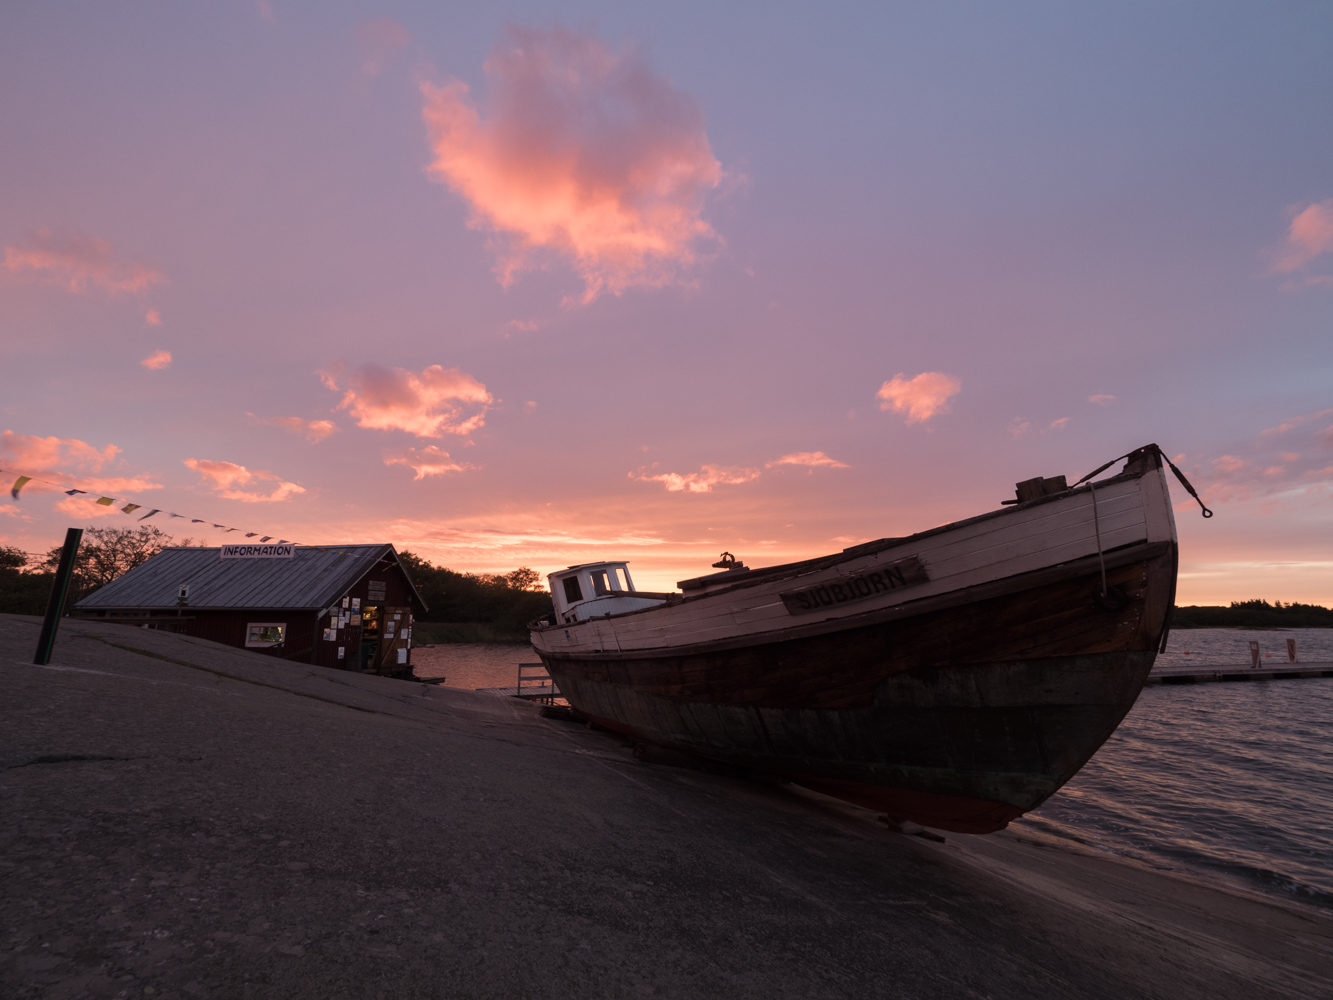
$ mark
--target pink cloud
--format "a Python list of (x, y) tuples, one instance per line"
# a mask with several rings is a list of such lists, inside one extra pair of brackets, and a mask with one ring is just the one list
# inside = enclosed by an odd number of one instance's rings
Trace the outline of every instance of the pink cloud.
[(157, 326), (161, 326), (161, 317), (159, 312), (156, 308), (151, 308), (146, 311), (145, 320), (148, 325)]
[(1321, 202), (1310, 204), (1294, 214), (1285, 241), (1272, 251), (1273, 262), (1271, 267), (1272, 273), (1285, 274), (1296, 271), (1321, 254), (1333, 251), (1333, 199), (1327, 199)]
[(717, 241), (716, 233), (701, 217), (704, 197), (721, 183), (724, 175), (710, 148), (701, 111), (694, 100), (651, 71), (644, 56), (632, 47), (616, 52), (598, 40), (566, 30), (510, 27), (485, 64), (490, 93), (484, 120), (469, 96), (469, 87), (455, 79), (442, 87), (423, 82), (424, 117), (434, 158), (427, 171), (465, 200), (471, 211), (470, 227), (498, 234), (497, 276), (506, 288), (540, 251), (567, 258), (585, 282), (584, 303), (605, 291), (616, 295), (632, 287), (661, 287), (679, 280), (680, 273), (699, 259), (699, 244)]
[(816, 468), (850, 468), (847, 464), (835, 460), (821, 451), (791, 453), (765, 463), (763, 468), (728, 466), (710, 464), (702, 466), (699, 472), (686, 474), (670, 473), (652, 473), (644, 469), (629, 473), (630, 478), (645, 482), (661, 482), (668, 492), (710, 493), (716, 485), (737, 485), (753, 481), (761, 476), (764, 470), (784, 466), (805, 467), (812, 472)]
[(1326, 409), (1311, 414), (1303, 415), (1292, 418), (1275, 427), (1263, 429), (1260, 436), (1267, 436), (1285, 434), (1309, 422), (1318, 420), (1333, 413), (1333, 409)]
[(936, 415), (949, 412), (948, 400), (959, 392), (961, 387), (960, 381), (942, 373), (936, 372), (924, 372), (909, 379), (902, 373), (898, 373), (892, 380), (884, 382), (877, 394), (881, 410), (906, 413), (908, 424), (924, 422)]
[(766, 464), (766, 468), (787, 465), (810, 467), (848, 468), (848, 465), (833, 459), (821, 451), (814, 452), (800, 452), (788, 454)]
[[(1289, 502), (1300, 502), (1299, 497), (1333, 495), (1333, 467), (1319, 467), (1328, 455), (1322, 449), (1333, 445), (1333, 427), (1320, 426), (1322, 419), (1333, 413), (1333, 408), (1291, 418), (1275, 427), (1265, 429), (1249, 442), (1236, 442), (1230, 452), (1187, 468), (1188, 474), (1211, 505), (1265, 499), (1274, 511)], [(1177, 460), (1184, 465), (1184, 455)]]
[(112, 516), (121, 513), (120, 507), (113, 505), (104, 505), (97, 502), (98, 496), (91, 495), (67, 497), (54, 505), (56, 509), (72, 517), (80, 520)]
[[(305, 493), (304, 488), (263, 470), (250, 470), (243, 466), (230, 462), (187, 458), (182, 463), (199, 473), (205, 482), (219, 497), (247, 502), (282, 502), (296, 494)], [(256, 484), (270, 482), (275, 484), (267, 494), (234, 488), (250, 484)]]
[(139, 363), (144, 367), (151, 370), (159, 370), (168, 367), (172, 362), (172, 356), (170, 352), (163, 350), (158, 350), (143, 360)]
[(78, 234), (56, 234), (45, 228), (30, 232), (26, 246), (9, 246), (5, 247), (4, 266), (11, 272), (31, 279), (64, 286), (67, 291), (81, 295), (93, 285), (113, 294), (125, 292), (137, 293), (166, 280), (161, 272), (142, 264), (118, 261), (112, 245), (105, 241)]
[(62, 470), (97, 473), (115, 460), (122, 450), (113, 444), (100, 449), (81, 440), (20, 435), (6, 429), (0, 435), (0, 459), (4, 464), (24, 471), (51, 472)]
[(1088, 397), (1088, 402), (1100, 405), (1106, 405), (1115, 400), (1116, 396), (1108, 394), (1095, 394)]
[(1010, 434), (1015, 437), (1021, 436), (1027, 433), (1031, 430), (1031, 422), (1016, 416), (1007, 429)]
[[(0, 433), (0, 466), (8, 471), (50, 480), (55, 484), (64, 484), (100, 494), (122, 494), (162, 488), (160, 484), (143, 475), (99, 475), (119, 463), (120, 448), (110, 444), (101, 449), (81, 440), (22, 435), (6, 430)], [(25, 487), (25, 492), (51, 492), (58, 486), (35, 482)]]
[(1065, 428), (1070, 422), (1071, 418), (1067, 417), (1063, 417), (1055, 420), (1048, 427), (1049, 430), (1060, 430)]
[(382, 18), (363, 23), (357, 28), (356, 37), (361, 60), (361, 73), (364, 78), (371, 78), (381, 73), (395, 54), (409, 43), (410, 35), (402, 25), (388, 18)]
[(630, 478), (646, 482), (661, 482), (668, 492), (710, 493), (716, 485), (735, 485), (753, 481), (761, 475), (761, 470), (756, 468), (726, 467), (711, 464), (702, 466), (699, 472), (687, 474), (667, 473), (649, 475), (642, 471), (629, 473)]
[[(457, 369), (444, 369), (439, 365), (431, 365), (418, 374), (398, 368), (391, 369), (366, 364), (345, 379), (347, 387), (338, 408), (347, 410), (362, 428), (406, 431), (422, 438), (439, 438), (445, 434), (468, 435), (484, 425), (484, 417), (494, 400), (483, 384)], [(332, 373), (321, 373), (325, 385), (335, 391), (342, 391)]]
[(260, 422), (284, 428), (294, 433), (303, 434), (312, 443), (317, 443), (337, 431), (337, 426), (330, 420), (308, 420), (295, 416), (285, 417), (259, 418)]
[(467, 464), (459, 464), (451, 459), (449, 453), (433, 445), (422, 448), (410, 448), (394, 453), (386, 454), (384, 465), (405, 465), (415, 472), (414, 480), (418, 481), (427, 477), (453, 472), (464, 471), (474, 467)]

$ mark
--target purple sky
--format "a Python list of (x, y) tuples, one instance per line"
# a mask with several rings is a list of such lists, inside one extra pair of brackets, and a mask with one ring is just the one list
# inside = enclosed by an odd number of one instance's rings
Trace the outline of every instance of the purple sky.
[[(515, 4), (491, 14), (475, 5), (236, 2), (210, 5), (38, 3), (0, 8), (0, 329), (4, 350), (0, 467), (205, 520), (204, 530), (164, 529), (219, 544), (212, 521), (308, 543), (388, 541), (460, 570), (550, 569), (599, 558), (630, 558), (639, 585), (662, 586), (705, 570), (724, 548), (760, 566), (992, 510), (1022, 478), (1083, 472), (1150, 440), (1179, 458), (1218, 516), (1180, 506), (1183, 604), (1261, 597), (1333, 604), (1333, 10), (1316, 4), (715, 5)], [(0, 508), (0, 543), (44, 551), (72, 524), (134, 524), (123, 513), (32, 485)]]

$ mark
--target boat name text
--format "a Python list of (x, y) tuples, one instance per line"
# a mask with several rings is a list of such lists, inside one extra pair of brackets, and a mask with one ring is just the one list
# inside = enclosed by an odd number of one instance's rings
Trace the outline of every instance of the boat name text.
[(929, 578), (923, 565), (917, 557), (913, 556), (899, 560), (879, 569), (841, 578), (839, 580), (779, 594), (789, 613), (799, 614), (869, 599), (888, 592), (921, 583), (928, 582)]

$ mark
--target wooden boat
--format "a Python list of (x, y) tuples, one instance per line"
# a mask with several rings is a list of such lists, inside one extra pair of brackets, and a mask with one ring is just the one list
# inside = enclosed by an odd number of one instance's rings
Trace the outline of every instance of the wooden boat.
[(1178, 564), (1176, 532), (1160, 448), (1152, 444), (1129, 454), (1123, 471), (1107, 479), (1067, 488), (1064, 477), (1026, 481), (1006, 508), (911, 535), (861, 544), (822, 558), (753, 570), (725, 558), (718, 573), (680, 582), (681, 594), (637, 592), (624, 562), (589, 563), (549, 575), (555, 614), (531, 625), (531, 642), (575, 713), (637, 740), (787, 778), (801, 785), (928, 826), (976, 834), (994, 831), (1042, 803), (1072, 777), (1113, 732), (1137, 698), (1167, 633)]

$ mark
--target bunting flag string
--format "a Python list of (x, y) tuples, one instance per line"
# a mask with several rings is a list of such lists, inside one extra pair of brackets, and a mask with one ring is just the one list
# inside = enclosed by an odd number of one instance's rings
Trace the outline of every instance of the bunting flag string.
[[(14, 472), (10, 470), (0, 469), (0, 474), (14, 474), (18, 476), (10, 488), (11, 497), (17, 501), (20, 497), (20, 491), (30, 483), (35, 482), (61, 490), (68, 496), (85, 496), (91, 498), (96, 496), (88, 491)], [(169, 519), (179, 518), (189, 520), (191, 524), (207, 524), (226, 533), (241, 531), (242, 529), (197, 518), (188, 518), (184, 515), (156, 508), (137, 518), (140, 523), (158, 514), (167, 514)], [(126, 499), (97, 495), (94, 504), (111, 507), (122, 503), (121, 513), (129, 515), (145, 507)], [(308, 546), (322, 552), (336, 551), (339, 555), (347, 554), (342, 550), (335, 550), (322, 546)], [(260, 543), (267, 543), (276, 537), (271, 535), (265, 535), (260, 538)], [(244, 532), (244, 538), (256, 538), (260, 532)], [(285, 539), (279, 539), (277, 544), (298, 544)]]

